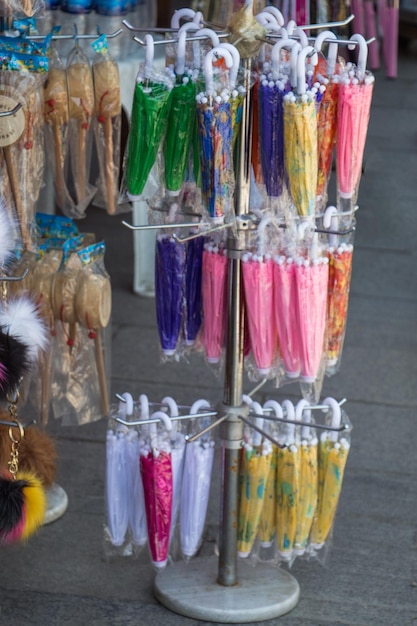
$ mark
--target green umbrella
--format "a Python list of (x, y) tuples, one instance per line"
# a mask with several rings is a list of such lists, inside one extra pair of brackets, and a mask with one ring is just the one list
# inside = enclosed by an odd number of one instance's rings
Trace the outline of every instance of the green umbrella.
[(190, 148), (195, 130), (196, 120), (196, 89), (195, 84), (185, 72), (185, 51), (186, 31), (182, 31), (179, 36), (177, 52), (176, 77), (176, 83), (172, 91), (171, 104), (168, 119), (168, 123), (163, 150), (165, 163), (165, 180), (168, 191), (179, 194), (185, 177)]
[(153, 39), (151, 35), (146, 35), (145, 39), (147, 45), (144, 77), (138, 77), (135, 88), (132, 107), (131, 124), (128, 143), (128, 152), (126, 168), (126, 184), (129, 197), (134, 200), (142, 194), (150, 172), (155, 162), (159, 147), (167, 128), (172, 98), (172, 85), (166, 80), (158, 80), (152, 71), (153, 49)]

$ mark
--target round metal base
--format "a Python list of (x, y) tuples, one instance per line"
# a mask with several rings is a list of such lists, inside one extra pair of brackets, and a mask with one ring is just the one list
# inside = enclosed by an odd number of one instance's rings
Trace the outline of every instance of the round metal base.
[(171, 610), (186, 617), (212, 622), (241, 624), (266, 620), (278, 617), (292, 610), (298, 602), (300, 593), (298, 582), (291, 574), (279, 568), (258, 564), (255, 568), (248, 564), (241, 564), (238, 573), (238, 585), (231, 587), (225, 587), (217, 583), (218, 561), (216, 557), (205, 559), (196, 559), (189, 562), (175, 563), (156, 575), (154, 583), (154, 593), (159, 602)]
[(68, 497), (64, 489), (58, 484), (54, 483), (51, 487), (46, 490), (47, 500), (47, 508), (44, 520), (43, 525), (49, 524), (63, 516), (67, 509), (68, 505)]

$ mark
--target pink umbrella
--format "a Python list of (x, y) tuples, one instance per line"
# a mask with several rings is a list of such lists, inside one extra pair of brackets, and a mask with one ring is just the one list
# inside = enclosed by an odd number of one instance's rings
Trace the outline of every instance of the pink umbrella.
[(384, 12), (384, 21), (383, 50), (387, 78), (397, 78), (398, 46), (399, 9), (399, 0), (388, 0), (388, 2)]
[(217, 363), (219, 362), (224, 341), (226, 328), (226, 307), (227, 301), (226, 297), (227, 293), (226, 287), (227, 279), (227, 258), (224, 251), (212, 243), (206, 244), (203, 253), (202, 284), (203, 308), (204, 323), (203, 328), (203, 341), (206, 353), (206, 357), (209, 363)]
[(374, 76), (366, 71), (367, 45), (362, 35), (353, 35), (350, 39), (359, 42), (359, 58), (356, 72), (350, 68), (342, 75), (339, 90), (337, 137), (336, 149), (337, 163), (337, 178), (340, 209), (345, 210), (352, 210), (357, 198), (357, 194), (361, 175), (364, 150), (365, 146), (373, 91)]
[(259, 241), (258, 254), (245, 253), (242, 259), (243, 282), (250, 340), (252, 351), (258, 371), (261, 376), (267, 376), (271, 371), (277, 350), (277, 336), (274, 318), (273, 287), (273, 262), (271, 256), (265, 253), (264, 238), (266, 226), (271, 222), (271, 218), (267, 217), (262, 219), (258, 226), (258, 235)]
[[(143, 446), (140, 451), (140, 466), (142, 478), (148, 533), (148, 541), (153, 565), (157, 568), (161, 568), (166, 565), (168, 557), (172, 512), (173, 485), (171, 451), (168, 437), (159, 435), (156, 424), (150, 424), (150, 439), (148, 445)], [(160, 419), (168, 432), (172, 429), (172, 424), (165, 412), (159, 411), (151, 416)]]
[(321, 361), (323, 355), (326, 318), (327, 296), (329, 268), (327, 257), (318, 255), (316, 251), (317, 245), (317, 233), (314, 233), (309, 258), (300, 257), (296, 259), (295, 268), (295, 277), (297, 296), (297, 316), (299, 332), (301, 372), (303, 382), (310, 383), (314, 382), (318, 374)]
[(298, 378), (300, 371), (300, 352), (299, 337), (297, 323), (297, 296), (295, 278), (295, 266), (292, 258), (284, 256), (275, 256), (273, 269), (274, 279), (274, 312), (280, 347), (286, 373), (289, 378)]

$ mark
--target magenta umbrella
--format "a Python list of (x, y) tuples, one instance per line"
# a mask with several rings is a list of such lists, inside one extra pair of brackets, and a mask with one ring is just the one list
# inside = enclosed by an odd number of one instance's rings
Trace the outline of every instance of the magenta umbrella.
[(279, 342), (285, 370), (286, 374), (289, 378), (298, 378), (300, 371), (300, 353), (299, 336), (297, 322), (297, 297), (295, 277), (295, 266), (293, 258), (282, 255), (280, 256), (275, 256), (273, 269), (274, 277), (274, 313)]
[(207, 359), (209, 363), (218, 363), (220, 358), (225, 336), (227, 312), (226, 308), (227, 302), (227, 292), (226, 288), (227, 278), (227, 257), (224, 250), (220, 249), (212, 243), (206, 244), (203, 253), (202, 286), (203, 308), (203, 341)]
[[(140, 449), (140, 467), (142, 478), (148, 534), (148, 541), (153, 565), (158, 569), (164, 567), (167, 563), (168, 559), (172, 514), (173, 484), (172, 462), (169, 438), (166, 433), (161, 435), (158, 431), (156, 424), (150, 424), (150, 437), (148, 443)], [(160, 419), (164, 424), (166, 431), (171, 431), (172, 425), (166, 413), (159, 411), (151, 416)]]
[(274, 318), (273, 285), (273, 262), (271, 256), (265, 253), (264, 247), (264, 234), (266, 226), (271, 222), (271, 218), (266, 217), (258, 224), (258, 235), (259, 239), (258, 254), (245, 253), (242, 259), (243, 282), (250, 340), (252, 351), (258, 371), (261, 376), (269, 376), (277, 353), (277, 336)]
[(337, 176), (339, 208), (343, 211), (352, 210), (356, 202), (361, 173), (372, 99), (374, 76), (366, 71), (367, 45), (362, 35), (352, 35), (351, 40), (357, 41), (360, 47), (358, 65), (354, 73), (351, 67), (342, 75), (339, 89), (336, 154), (337, 160)]
[(328, 258), (317, 253), (317, 235), (315, 232), (309, 253), (309, 258), (297, 257), (295, 265), (295, 277), (297, 296), (297, 314), (299, 333), (301, 374), (302, 382), (313, 383), (316, 379), (319, 372), (320, 364), (323, 356), (325, 331), (328, 281), (329, 271)]

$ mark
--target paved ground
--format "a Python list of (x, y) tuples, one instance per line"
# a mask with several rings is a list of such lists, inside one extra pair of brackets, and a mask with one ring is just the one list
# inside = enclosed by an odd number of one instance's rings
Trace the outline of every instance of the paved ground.
[[(398, 80), (389, 82), (382, 73), (377, 78), (366, 155), (366, 167), (361, 187), (348, 328), (341, 373), (325, 382), (324, 393), (349, 399), (346, 408), (354, 425), (353, 442), (336, 522), (331, 559), (326, 568), (313, 563), (296, 562), (292, 571), (302, 587), (300, 602), (290, 614), (267, 623), (294, 626), (344, 625), (365, 626), (408, 626), (417, 623), (417, 430), (416, 425), (417, 391), (417, 53), (411, 50), (401, 55)], [(104, 420), (88, 426), (64, 428), (55, 423), (49, 428), (56, 437), (59, 454), (59, 482), (69, 495), (69, 508), (63, 518), (44, 529), (24, 547), (0, 549), (0, 623), (20, 626), (103, 625), (178, 626), (198, 623), (174, 614), (159, 605), (152, 593), (153, 574), (146, 552), (137, 560), (122, 559), (108, 563), (103, 558), (102, 544), (104, 507), (104, 440), (106, 425)], [(133, 265), (131, 234), (120, 225), (120, 221), (92, 209), (84, 225), (106, 239), (108, 247), (107, 263), (114, 289), (112, 393), (130, 391), (136, 396), (143, 391), (156, 400), (169, 393), (183, 403), (204, 395), (215, 402), (222, 398), (222, 385), (198, 358), (189, 365), (162, 366), (159, 362), (153, 300), (132, 295)], [(213, 531), (218, 521), (218, 477), (214, 477), (209, 520)], [(298, 391), (287, 387), (281, 395), (268, 388), (262, 396), (286, 397)], [(211, 554), (214, 544), (207, 540), (204, 551)]]

